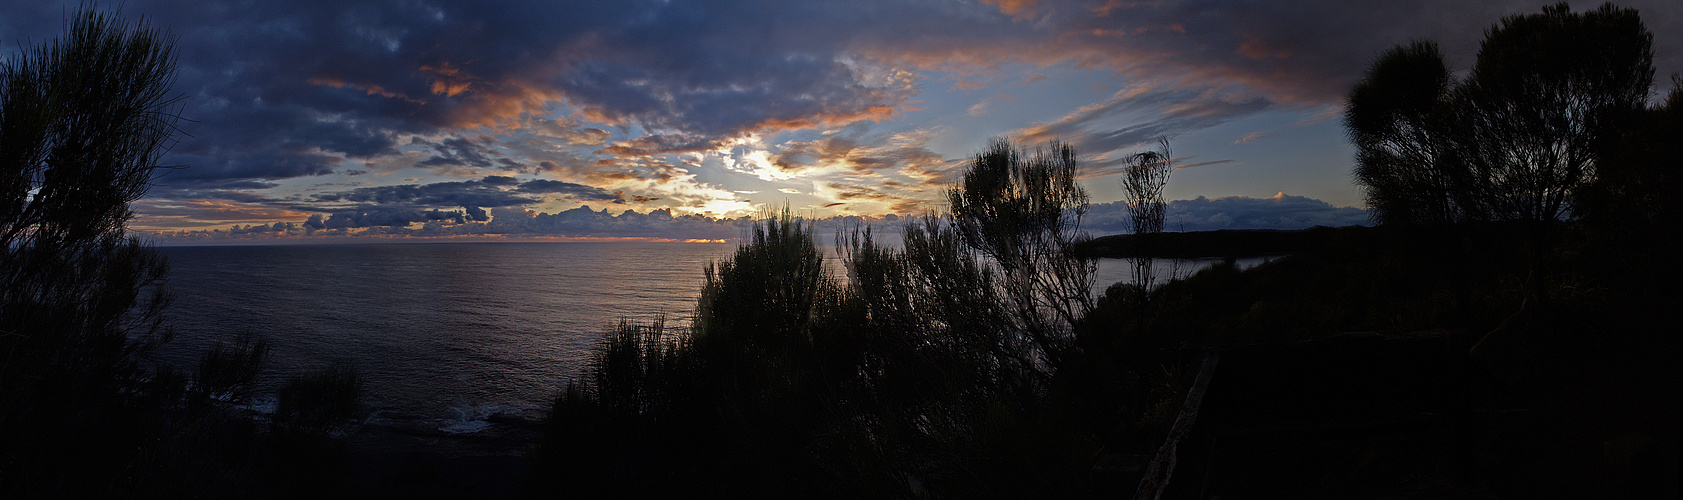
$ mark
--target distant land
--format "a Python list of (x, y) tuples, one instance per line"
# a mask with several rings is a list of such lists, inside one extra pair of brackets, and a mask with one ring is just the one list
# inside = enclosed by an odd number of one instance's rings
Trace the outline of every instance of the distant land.
[(1176, 258), (1233, 257), (1250, 257), (1288, 254), (1321, 247), (1336, 238), (1347, 238), (1373, 231), (1371, 227), (1357, 226), (1333, 227), (1317, 226), (1306, 229), (1292, 230), (1258, 229), (1233, 229), (1187, 232), (1167, 232), (1154, 235), (1136, 235), (1128, 234), (1099, 237), (1076, 248), (1077, 252), (1094, 257), (1107, 258), (1157, 257)]

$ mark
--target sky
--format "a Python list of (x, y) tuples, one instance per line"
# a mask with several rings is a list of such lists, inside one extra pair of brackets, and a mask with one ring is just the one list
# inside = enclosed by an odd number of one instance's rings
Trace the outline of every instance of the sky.
[[(127, 0), (107, 8), (130, 20), (142, 19), (177, 36), (180, 139), (162, 159), (174, 168), (137, 205), (131, 229), (162, 242), (355, 236), (710, 239), (736, 237), (751, 217), (785, 205), (807, 218), (883, 222), (944, 209), (944, 192), (992, 138), (1008, 138), (1029, 149), (1059, 139), (1077, 148), (1093, 203), (1085, 227), (1096, 234), (1124, 233), (1119, 172), (1129, 156), (1168, 138), (1177, 167), (1166, 190), (1171, 230), (1294, 228), (1367, 222), (1341, 118), (1345, 94), (1379, 52), (1410, 40), (1435, 39), (1458, 72), (1471, 66), (1484, 31), (1505, 15), (1540, 12), (1541, 2), (1441, 0), (1350, 1), (903, 0), (787, 1), (323, 1)], [(53, 38), (78, 1), (0, 5), (0, 56)], [(1654, 37), (1657, 94), (1670, 89), (1668, 75), (1683, 70), (1683, 8), (1668, 0), (1619, 2), (1637, 9)]]

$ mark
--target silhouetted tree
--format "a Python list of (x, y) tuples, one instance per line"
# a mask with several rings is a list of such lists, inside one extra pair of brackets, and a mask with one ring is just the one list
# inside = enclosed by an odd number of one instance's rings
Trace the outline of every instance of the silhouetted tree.
[(1574, 197), (1596, 177), (1594, 157), (1598, 137), (1612, 132), (1610, 120), (1619, 113), (1643, 107), (1653, 79), (1651, 36), (1635, 11), (1607, 5), (1576, 15), (1563, 3), (1545, 7), (1542, 13), (1506, 17), (1488, 31), (1469, 77), (1454, 83), (1435, 45), (1422, 41), (1385, 52), (1352, 90), (1345, 123), (1358, 150), (1357, 181), (1363, 185), (1377, 223), (1424, 224), (1469, 220), (1552, 221), (1574, 216)]
[(277, 407), (272, 422), (276, 428), (297, 432), (322, 433), (344, 426), (358, 415), (364, 383), (354, 364), (348, 361), (336, 360), (327, 367), (299, 376), (292, 377), (278, 392)]
[[(169, 336), (160, 314), (169, 297), (159, 286), (167, 271), (164, 258), (123, 231), (132, 213), (128, 204), (145, 194), (157, 174), (158, 161), (176, 130), (169, 89), (175, 70), (172, 39), (142, 24), (124, 24), (105, 14), (82, 10), (73, 15), (63, 38), (23, 51), (0, 65), (0, 430), (0, 483), (93, 486), (75, 480), (74, 474), (118, 471), (135, 465), (134, 443), (105, 443), (88, 449), (76, 449), (78, 442), (125, 438), (127, 399), (141, 396), (138, 386), (146, 377), (141, 356)], [(64, 453), (77, 453), (76, 461), (61, 460)]]
[(195, 390), (205, 398), (237, 404), (244, 404), (249, 402), (253, 394), (256, 379), (262, 371), (270, 353), (270, 347), (266, 340), (243, 335), (231, 344), (219, 341), (201, 355), (193, 381)]
[(1575, 208), (1588, 221), (1603, 227), (1627, 228), (1645, 232), (1650, 236), (1677, 237), (1672, 225), (1683, 218), (1683, 172), (1678, 167), (1683, 164), (1683, 74), (1672, 74), (1672, 89), (1662, 105), (1649, 109), (1636, 109), (1617, 114), (1610, 133), (1602, 135), (1595, 160), (1596, 179), (1586, 192), (1575, 201)]
[(1449, 149), (1447, 123), (1451, 110), (1445, 109), (1452, 84), (1450, 73), (1436, 44), (1432, 42), (1416, 42), (1384, 52), (1349, 94), (1346, 123), (1352, 142), (1358, 149), (1356, 179), (1362, 185), (1374, 221), (1383, 224), (1439, 224), (1461, 220), (1458, 190), (1468, 188), (1464, 167)]
[(556, 400), (550, 419), (553, 433), (535, 455), (539, 480), (591, 496), (673, 496), (787, 497), (802, 494), (849, 497), (1058, 495), (1078, 490), (1094, 439), (1049, 404), (1059, 356), (1069, 355), (1073, 323), (1087, 312), (1093, 260), (1070, 255), (1069, 246), (1084, 239), (1077, 226), (1087, 198), (1075, 181), (1074, 151), (1060, 144), (1028, 159), (1001, 140), (975, 161), (964, 183), (953, 189), (955, 216), (922, 218), (907, 225), (904, 250), (878, 244), (867, 227), (838, 235), (837, 244), (850, 278), (843, 284), (827, 271), (809, 225), (787, 212), (760, 220), (732, 257), (708, 266), (689, 336), (667, 340), (660, 322), (647, 326), (625, 323), (599, 343), (584, 377)]
[(1046, 370), (1056, 366), (1073, 345), (1071, 327), (1092, 308), (1091, 288), (1097, 260), (1068, 252), (1071, 247), (1090, 238), (1078, 228), (1090, 201), (1086, 192), (1077, 182), (1078, 163), (1072, 146), (1054, 141), (1030, 156), (1003, 139), (993, 141), (987, 149), (973, 157), (960, 184), (948, 192), (953, 226), (967, 246), (985, 256), (990, 265), (995, 266), (1014, 330), (1025, 337)]
[[(1171, 149), (1167, 137), (1159, 139), (1159, 149), (1134, 154), (1121, 180), (1127, 204), (1131, 232), (1135, 235), (1134, 241), (1140, 245), (1149, 247), (1164, 230), (1166, 221), (1166, 203), (1163, 197), (1163, 191), (1173, 170)], [(1155, 280), (1153, 269), (1153, 249), (1144, 248), (1134, 260), (1133, 273), (1134, 281), (1140, 288), (1142, 298)]]
[(753, 227), (748, 239), (730, 259), (711, 264), (706, 268), (693, 326), (697, 348), (730, 358), (713, 358), (722, 369), (742, 371), (764, 370), (753, 365), (777, 365), (771, 372), (779, 372), (800, 360), (801, 353), (810, 346), (812, 330), (827, 301), (833, 300), (836, 293), (835, 278), (825, 271), (822, 252), (816, 246), (811, 223), (797, 218), (786, 208), (779, 215), (767, 217)]
[(1459, 123), (1468, 134), (1455, 134), (1466, 142), (1458, 146), (1483, 191), (1476, 199), (1488, 205), (1485, 210), (1496, 220), (1556, 220), (1568, 215), (1575, 192), (1594, 177), (1594, 143), (1598, 135), (1608, 133), (1609, 118), (1615, 113), (1644, 107), (1652, 81), (1652, 34), (1645, 28), (1636, 11), (1607, 4), (1581, 14), (1572, 14), (1565, 3), (1547, 7), (1539, 14), (1509, 16), (1488, 32), (1471, 74), (1458, 93), (1471, 112)]

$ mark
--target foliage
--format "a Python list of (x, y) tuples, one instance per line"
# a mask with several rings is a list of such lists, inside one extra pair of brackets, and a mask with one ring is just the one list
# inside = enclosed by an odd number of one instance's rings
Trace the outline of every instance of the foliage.
[(1683, 147), (1678, 147), (1677, 138), (1683, 136), (1683, 74), (1672, 74), (1672, 89), (1663, 105), (1654, 108), (1627, 110), (1612, 117), (1611, 133), (1600, 136), (1595, 160), (1596, 180), (1575, 201), (1582, 210), (1586, 221), (1597, 226), (1623, 232), (1639, 233), (1646, 237), (1677, 238), (1676, 231), (1669, 230), (1672, 223), (1683, 218), (1683, 173), (1676, 167), (1683, 164)]
[(1653, 78), (1651, 36), (1635, 11), (1607, 5), (1576, 15), (1564, 4), (1556, 4), (1537, 14), (1508, 16), (1488, 31), (1470, 75), (1460, 82), (1451, 77), (1436, 45), (1421, 41), (1384, 52), (1350, 93), (1345, 123), (1358, 150), (1357, 180), (1363, 187), (1377, 222), (1391, 224), (1434, 224), (1470, 220), (1552, 221), (1585, 214), (1573, 202), (1596, 177), (1596, 143), (1612, 131), (1616, 115), (1643, 107)]
[(855, 429), (857, 442), (873, 444), (867, 457), (881, 457), (875, 469), (896, 471), (906, 485), (917, 484), (932, 494), (965, 497), (1034, 494), (1073, 494), (1081, 488), (1081, 479), (1069, 476), (1092, 450), (1092, 435), (1047, 392), (1049, 374), (1032, 357), (1036, 347), (1001, 325), (1012, 325), (1010, 306), (982, 254), (967, 247), (957, 229), (933, 217), (906, 226), (903, 251), (876, 243), (869, 228), (857, 229), (839, 241), (849, 273), (841, 317), (849, 339), (856, 343), (852, 386), (858, 417), (849, 420), (870, 423)]
[(200, 357), (193, 387), (205, 398), (239, 404), (248, 403), (252, 397), (256, 378), (262, 372), (271, 348), (266, 340), (243, 335), (232, 345), (218, 341)]
[(1446, 99), (1452, 85), (1450, 73), (1435, 42), (1415, 42), (1383, 53), (1367, 71), (1366, 77), (1350, 91), (1346, 122), (1353, 144), (1358, 148), (1356, 179), (1363, 186), (1374, 221), (1383, 224), (1430, 224), (1445, 223), (1466, 218), (1459, 210), (1466, 202), (1462, 188), (1470, 182), (1465, 171), (1449, 150), (1448, 142)]
[[(1084, 331), (1101, 330), (1109, 334), (1083, 336), (1088, 357), (1113, 360), (1091, 375), (1121, 385), (1118, 415), (1137, 415), (1149, 411), (1146, 391), (1153, 387), (1152, 354), (1193, 348), (1298, 342), (1352, 332), (1390, 336), (1443, 335), (1450, 358), (1468, 367), (1452, 375), (1456, 396), (1475, 409), (1455, 424), (1469, 430), (1454, 441), (1463, 454), (1453, 468), (1462, 487), (1482, 488), (1501, 496), (1593, 496), (1610, 492), (1630, 497), (1664, 496), (1675, 490), (1678, 351), (1683, 290), (1678, 289), (1679, 267), (1675, 240), (1661, 236), (1610, 245), (1600, 229), (1560, 225), (1543, 228), (1552, 244), (1540, 247), (1532, 236), (1539, 228), (1529, 223), (1471, 223), (1442, 227), (1331, 228), (1293, 255), (1245, 271), (1224, 263), (1152, 291), (1151, 303), (1166, 310), (1148, 328), (1139, 329), (1132, 320), (1138, 305), (1113, 293), (1101, 298)], [(1606, 474), (1573, 474), (1573, 470), (1602, 470)]]
[(1078, 228), (1089, 203), (1086, 191), (1077, 184), (1078, 163), (1072, 147), (1055, 141), (1029, 155), (1005, 140), (995, 140), (981, 153), (972, 158), (960, 185), (948, 191), (953, 228), (971, 250), (981, 253), (998, 272), (998, 280), (1013, 329), (1025, 337), (1033, 352), (1039, 371), (1058, 365), (1073, 346), (1070, 327), (1092, 308), (1090, 291), (1097, 261), (1065, 251), (1090, 238)]
[[(133, 201), (144, 195), (160, 172), (159, 158), (173, 142), (176, 98), (169, 95), (175, 67), (173, 39), (159, 30), (84, 8), (71, 14), (66, 35), (0, 63), (0, 491), (7, 498), (62, 497), (242, 497), (283, 486), (318, 482), (312, 478), (274, 476), (273, 471), (335, 467), (303, 441), (273, 434), (262, 436), (244, 408), (270, 351), (266, 341), (244, 337), (232, 344), (219, 343), (203, 355), (191, 374), (151, 360), (152, 351), (171, 337), (163, 313), (171, 297), (163, 287), (168, 268), (162, 255), (125, 232)], [(353, 370), (337, 368), (294, 381), (281, 396), (282, 413), (276, 416), (285, 431), (324, 428), (354, 407), (359, 383)]]
[(127, 204), (143, 195), (152, 182), (157, 160), (174, 129), (166, 95), (174, 70), (172, 44), (165, 35), (144, 26), (126, 26), (102, 14), (78, 12), (64, 38), (30, 51), (0, 67), (0, 247), (5, 263), (0, 266), (0, 319), (6, 332), (7, 374), (0, 381), (0, 393), (8, 398), (25, 396), (42, 374), (34, 370), (88, 370), (83, 373), (60, 373), (50, 379), (81, 378), (81, 383), (110, 379), (114, 371), (131, 370), (134, 357), (162, 332), (159, 311), (169, 298), (156, 287), (168, 268), (159, 256), (122, 232), (131, 213)]
[(658, 318), (649, 324), (643, 325), (622, 319), (616, 329), (600, 341), (599, 348), (593, 351), (587, 371), (592, 375), (591, 383), (585, 386), (593, 391), (593, 396), (611, 411), (628, 415), (639, 415), (664, 411), (673, 406), (676, 388), (672, 386), (691, 373), (685, 364), (691, 357), (683, 355), (689, 350), (688, 336), (674, 338), (666, 333), (664, 318)]
[(879, 244), (869, 226), (838, 235), (837, 245), (849, 277), (844, 283), (827, 273), (810, 225), (785, 212), (759, 222), (731, 258), (708, 266), (689, 335), (669, 339), (660, 320), (646, 326), (625, 322), (599, 343), (583, 380), (558, 397), (550, 418), (551, 436), (533, 457), (546, 486), (602, 496), (662, 496), (700, 491), (723, 496), (776, 497), (817, 493), (845, 497), (1069, 495), (1082, 489), (1081, 466), (1093, 451), (1093, 435), (1065, 405), (1055, 404), (1053, 355), (1069, 355), (1068, 337), (1083, 308), (1092, 259), (1070, 256), (1069, 245), (1084, 240), (1076, 225), (1086, 197), (1074, 181), (1074, 153), (1065, 146), (1026, 161), (1003, 141), (979, 157), (964, 185), (952, 191), (968, 212), (947, 218), (927, 217), (906, 226), (904, 250)]
[[(1166, 208), (1163, 191), (1173, 170), (1171, 151), (1166, 137), (1159, 140), (1159, 150), (1133, 154), (1123, 176), (1122, 182), (1130, 218), (1130, 228), (1136, 244), (1149, 245), (1157, 240), (1165, 228)], [(1133, 282), (1137, 284), (1142, 292), (1150, 287), (1156, 280), (1153, 272), (1152, 249), (1143, 247), (1140, 251), (1142, 257), (1133, 260)]]
[(277, 428), (312, 433), (330, 432), (345, 425), (358, 415), (359, 400), (364, 384), (354, 365), (344, 361), (335, 361), (327, 367), (303, 375), (290, 378), (279, 392), (273, 422)]
[(752, 228), (748, 240), (731, 259), (711, 265), (705, 271), (705, 278), (695, 317), (695, 339), (700, 349), (718, 349), (729, 358), (756, 359), (780, 366), (795, 362), (799, 350), (811, 341), (812, 330), (822, 303), (835, 297), (835, 280), (824, 272), (822, 255), (815, 243), (811, 224), (798, 220), (785, 208), (781, 214), (767, 218)]
[[(140, 24), (128, 25), (104, 14), (83, 10), (73, 14), (64, 37), (25, 51), (0, 65), (0, 357), (0, 470), (0, 484), (76, 485), (80, 489), (121, 486), (77, 479), (143, 465), (143, 457), (132, 451), (142, 443), (148, 421), (130, 416), (167, 401), (153, 397), (175, 394), (170, 371), (149, 376), (142, 360), (148, 352), (170, 336), (161, 314), (170, 297), (160, 286), (168, 269), (163, 257), (122, 231), (132, 213), (127, 204), (145, 194), (160, 167), (156, 163), (175, 131), (168, 90), (174, 74), (173, 43), (168, 35)], [(163, 394), (143, 392), (148, 377)]]

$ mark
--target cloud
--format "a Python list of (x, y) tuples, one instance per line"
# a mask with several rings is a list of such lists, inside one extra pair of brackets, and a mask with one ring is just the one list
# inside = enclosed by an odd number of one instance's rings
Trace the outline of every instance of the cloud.
[[(1166, 228), (1171, 231), (1204, 231), (1224, 229), (1301, 229), (1317, 226), (1335, 227), (1367, 224), (1369, 220), (1366, 210), (1352, 207), (1335, 207), (1321, 200), (1280, 193), (1273, 197), (1259, 198), (1235, 196), (1210, 199), (1202, 196), (1195, 199), (1170, 201), (1167, 207)], [(1096, 234), (1121, 234), (1129, 231), (1126, 203), (1120, 201), (1092, 205), (1082, 226)]]
[[(1469, 66), (1484, 29), (1505, 14), (1537, 11), (1535, 2), (1424, 0), (1376, 3), (1327, 0), (1281, 2), (1037, 0), (941, 1), (773, 2), (629, 0), (624, 2), (324, 1), (239, 3), (193, 0), (135, 0), (119, 6), (130, 20), (141, 16), (179, 36), (179, 71), (174, 90), (182, 95), (183, 137), (163, 163), (187, 166), (163, 179), (171, 188), (204, 188), (231, 181), (271, 181), (359, 170), (381, 173), (415, 164), (458, 175), (510, 172), (554, 176), (604, 189), (697, 204), (733, 202), (728, 195), (702, 200), (707, 185), (680, 166), (655, 167), (638, 157), (705, 153), (737, 139), (890, 120), (918, 107), (925, 74), (969, 83), (1013, 64), (1034, 69), (1021, 83), (1033, 83), (1063, 65), (1116, 72), (1132, 91), (1022, 132), (1036, 139), (1063, 137), (1088, 154), (1120, 153), (1161, 136), (1172, 136), (1277, 108), (1334, 109), (1376, 53), (1417, 37), (1438, 39), (1457, 68)], [(951, 170), (915, 150), (882, 149), (854, 137), (865, 150), (838, 157), (815, 144), (805, 160), (787, 162), (807, 169), (826, 160), (859, 177), (909, 163), (923, 181), (935, 183)], [(0, 17), (0, 40), (46, 40), (55, 37), (74, 1), (11, 3)], [(1663, 0), (1632, 0), (1655, 35), (1656, 63), (1662, 76), (1683, 66), (1678, 9)], [(604, 202), (602, 194), (580, 189), (576, 195)]]
[(655, 134), (641, 137), (613, 144), (603, 149), (603, 153), (618, 156), (646, 156), (682, 153), (690, 153), (711, 150), (719, 147), (719, 141), (712, 138), (689, 134)]
[[(517, 129), (526, 126), (526, 117), (549, 115), (567, 106), (597, 121), (707, 138), (729, 137), (756, 130), (822, 126), (893, 117), (915, 91), (910, 75), (852, 57), (837, 29), (805, 30), (839, 18), (826, 12), (852, 9), (844, 5), (757, 5), (723, 2), (708, 6), (656, 2), (579, 2), (491, 3), (451, 1), (420, 3), (397, 1), (222, 5), (174, 0), (125, 4), (125, 13), (171, 29), (179, 38), (181, 68), (175, 89), (185, 94), (186, 139), (165, 161), (192, 166), (178, 181), (238, 178), (277, 179), (330, 173), (340, 160), (392, 156), (403, 137), (482, 127)], [(0, 31), (12, 40), (51, 39), (69, 3), (28, 10), (9, 6)], [(609, 135), (600, 128), (586, 127), (562, 134), (544, 131), (571, 144), (602, 144)], [(477, 163), (469, 148), (446, 145), (429, 161), (456, 165)]]
[(505, 160), (501, 154), (490, 147), (497, 141), (489, 136), (478, 136), (474, 137), (451, 137), (435, 142), (416, 137), (409, 144), (430, 147), (436, 154), (413, 165), (419, 167), (456, 167), (493, 168), (499, 166), (498, 160)]
[(311, 221), (319, 221), (320, 228), (333, 229), (366, 228), (380, 226), (391, 226), (404, 227), (416, 222), (451, 221), (457, 224), (466, 223), (463, 213), (459, 211), (372, 209), (334, 213), (324, 221), (313, 219), (305, 223), (305, 227), (316, 227), (318, 224)]
[(1187, 163), (1184, 161), (1196, 157), (1196, 155), (1186, 155), (1188, 156), (1174, 158), (1172, 170), (1177, 170), (1193, 168), (1212, 165), (1235, 164), (1239, 163), (1232, 159), (1222, 159)]
[(1272, 133), (1264, 131), (1265, 132), (1253, 132), (1245, 135), (1235, 140), (1232, 144), (1248, 144), (1256, 142), (1266, 137)]
[(1127, 162), (1128, 150), (1152, 146), (1159, 138), (1176, 136), (1186, 132), (1210, 127), (1267, 110), (1273, 104), (1264, 98), (1230, 90), (1168, 88), (1142, 84), (1118, 91), (1105, 101), (1081, 107), (1055, 121), (1018, 130), (1012, 134), (1025, 144), (1037, 144), (1056, 139), (1069, 143), (1084, 154), (1097, 156), (1098, 160), (1088, 164), (1091, 169), (1103, 170), (1114, 169)]
[[(493, 208), (488, 221), (475, 219), (472, 211), (361, 210), (341, 212), (326, 216), (314, 214), (302, 222), (278, 222), (274, 224), (235, 226), (227, 230), (165, 230), (146, 232), (145, 236), (160, 244), (191, 244), (209, 242), (339, 237), (360, 238), (441, 238), (464, 237), (495, 239), (547, 238), (640, 238), (670, 240), (724, 240), (742, 237), (756, 220), (752, 217), (717, 218), (700, 215), (674, 215), (670, 209), (657, 209), (645, 213), (629, 210), (615, 214), (608, 209), (596, 210), (586, 205), (550, 214), (514, 207)], [(869, 224), (881, 235), (898, 234), (908, 218), (892, 214), (883, 216), (846, 215), (812, 220), (820, 234), (830, 234)]]
[(867, 174), (886, 171), (905, 171), (916, 172), (940, 169), (945, 166), (947, 160), (923, 146), (928, 137), (921, 137), (916, 134), (904, 134), (881, 138), (873, 143), (861, 144), (857, 137), (830, 137), (812, 141), (794, 141), (783, 144), (772, 161), (775, 166), (786, 171), (795, 172), (811, 169), (828, 168), (858, 174)]
[[(465, 237), (498, 238), (550, 237), (692, 239), (718, 240), (741, 237), (754, 221), (754, 217), (718, 218), (701, 215), (676, 215), (668, 208), (646, 212), (598, 210), (588, 206), (548, 213), (506, 205), (485, 210), (409, 210), (363, 209), (337, 212), (327, 216), (317, 213), (305, 220), (222, 230), (163, 230), (146, 234), (163, 244), (226, 240), (335, 236), (354, 237)], [(1281, 193), (1269, 198), (1231, 197), (1176, 200), (1168, 204), (1168, 228), (1172, 231), (1201, 231), (1225, 229), (1301, 229), (1316, 226), (1362, 225), (1368, 222), (1366, 211), (1351, 207), (1335, 207), (1321, 200)], [(814, 220), (818, 232), (830, 234), (867, 223), (883, 234), (898, 234), (907, 218), (899, 215), (874, 216), (844, 215)], [(1127, 214), (1123, 201), (1091, 205), (1082, 228), (1097, 235), (1127, 233)], [(824, 188), (847, 194), (839, 206), (862, 200), (880, 200), (885, 196), (870, 189), (842, 185)]]
[(141, 214), (131, 221), (131, 225), (158, 228), (172, 227), (181, 228), (203, 227), (208, 224), (224, 224), (238, 222), (248, 223), (281, 219), (295, 219), (305, 217), (308, 212), (281, 207), (276, 207), (250, 203), (250, 200), (232, 201), (224, 199), (201, 199), (175, 200), (159, 198), (149, 198), (138, 202), (136, 208)]
[(317, 202), (327, 204), (349, 204), (366, 207), (379, 206), (394, 210), (406, 209), (410, 211), (430, 207), (463, 207), (470, 208), (524, 206), (544, 201), (542, 195), (552, 194), (583, 202), (625, 203), (625, 194), (609, 192), (600, 188), (555, 180), (537, 179), (523, 181), (507, 176), (488, 176), (479, 180), (363, 187), (342, 191), (319, 193), (312, 197)]

